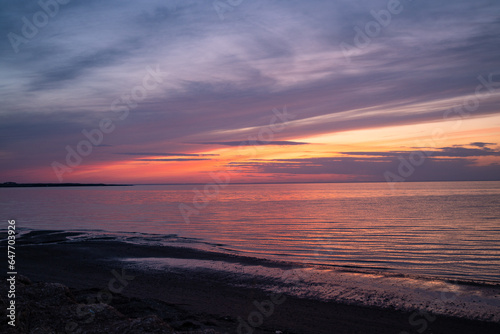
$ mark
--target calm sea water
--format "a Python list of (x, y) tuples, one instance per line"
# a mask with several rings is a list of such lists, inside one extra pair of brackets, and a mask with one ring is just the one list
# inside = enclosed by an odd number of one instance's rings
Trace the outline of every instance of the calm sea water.
[(106, 231), (138, 241), (153, 243), (178, 243), (183, 246), (207, 248), (265, 258), (442, 278), (493, 282), (500, 283), (500, 182), (436, 182), (432, 183), (401, 183), (393, 191), (384, 183), (352, 184), (318, 184), (228, 185), (207, 201), (205, 206), (190, 216), (190, 222), (186, 223), (179, 210), (180, 203), (194, 208), (193, 201), (197, 193), (194, 189), (203, 191), (203, 186), (155, 186), (56, 188), (0, 188), (1, 216), (5, 219), (16, 219), (18, 228), (38, 229)]

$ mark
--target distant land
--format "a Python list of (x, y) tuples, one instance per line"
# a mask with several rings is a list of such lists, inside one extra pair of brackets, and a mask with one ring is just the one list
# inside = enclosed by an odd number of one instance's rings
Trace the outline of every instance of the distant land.
[[(196, 183), (148, 183), (144, 184), (140, 183), (134, 184), (116, 184), (94, 183), (27, 183), (5, 182), (0, 184), (0, 188), (5, 187), (66, 187), (113, 186), (197, 186), (209, 184), (200, 182)], [(388, 181), (354, 181), (314, 181), (292, 182), (229, 182), (226, 184), (239, 185), (247, 185), (288, 184), (342, 184), (349, 183), (353, 184), (358, 183), (385, 183)], [(499, 182), (500, 180), (491, 179), (493, 180), (407, 180), (399, 183), (417, 183), (440, 182)]]
[(0, 184), (0, 187), (77, 187), (100, 186), (133, 186), (129, 184), (110, 184), (98, 183), (94, 184), (78, 183), (23, 183), (9, 182), (5, 182)]

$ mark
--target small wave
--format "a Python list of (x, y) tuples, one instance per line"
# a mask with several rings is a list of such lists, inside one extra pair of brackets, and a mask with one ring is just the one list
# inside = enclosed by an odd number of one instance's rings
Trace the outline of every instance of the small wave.
[(266, 291), (285, 294), (301, 298), (315, 299), (327, 302), (331, 301), (349, 304), (387, 308), (393, 308), (404, 311), (426, 310), (435, 314), (453, 316), (475, 320), (500, 322), (500, 286), (466, 285), (436, 279), (436, 280), (402, 276), (390, 276), (349, 271), (340, 271), (335, 269), (315, 266), (305, 266), (293, 268), (258, 264), (247, 264), (216, 260), (211, 260), (168, 258), (128, 258), (123, 260), (127, 266), (139, 268), (145, 271), (176, 272), (196, 273), (197, 277), (218, 275), (217, 280), (236, 286), (248, 288), (260, 288)]

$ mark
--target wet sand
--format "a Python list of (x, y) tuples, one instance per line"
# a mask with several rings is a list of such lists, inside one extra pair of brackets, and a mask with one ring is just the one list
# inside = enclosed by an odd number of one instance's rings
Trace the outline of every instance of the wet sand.
[[(35, 282), (46, 282), (61, 283), (69, 287), (72, 295), (79, 304), (101, 302), (114, 308), (130, 319), (155, 315), (177, 332), (182, 333), (205, 331), (215, 333), (364, 333), (500, 333), (500, 323), (472, 321), (458, 318), (403, 312), (396, 310), (349, 305), (270, 294), (258, 288), (260, 278), (239, 277), (238, 282), (222, 273), (211, 271), (200, 272), (187, 270), (171, 272), (133, 268), (124, 268), (123, 258), (169, 257), (187, 259), (222, 260), (229, 262), (275, 266), (278, 264), (260, 260), (174, 247), (134, 245), (112, 240), (98, 240), (66, 243), (64, 234), (51, 235), (36, 232), (18, 240), (17, 251), (17, 272)], [(60, 330), (66, 320), (61, 319), (59, 324), (54, 324), (54, 330)], [(238, 283), (247, 287), (237, 287)]]

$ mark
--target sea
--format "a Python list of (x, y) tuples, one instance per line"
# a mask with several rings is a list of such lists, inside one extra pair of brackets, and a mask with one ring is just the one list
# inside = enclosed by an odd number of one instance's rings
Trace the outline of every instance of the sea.
[(80, 233), (68, 237), (67, 243), (106, 237), (128, 243), (173, 246), (261, 259), (270, 262), (295, 264), (295, 268), (193, 259), (157, 258), (123, 258), (124, 266), (154, 270), (215, 271), (240, 275), (268, 278), (262, 289), (307, 298), (405, 310), (423, 310), (434, 313), (495, 322), (500, 322), (500, 182), (405, 182), (392, 187), (385, 183), (244, 184), (145, 185), (102, 187), (74, 187), (0, 188), (0, 211), (2, 219), (15, 219), (19, 237), (34, 230), (75, 231)]

